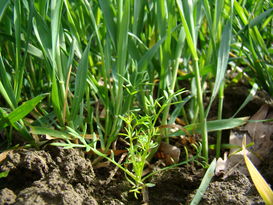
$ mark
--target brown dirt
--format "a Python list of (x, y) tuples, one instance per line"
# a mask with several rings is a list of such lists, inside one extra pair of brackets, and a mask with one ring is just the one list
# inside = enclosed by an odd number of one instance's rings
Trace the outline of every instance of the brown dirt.
[(262, 200), (261, 199), (258, 195), (255, 188), (249, 179), (238, 171), (235, 171), (234, 173), (224, 180), (218, 179), (217, 181), (217, 179), (210, 183), (209, 187), (204, 196), (200, 204), (204, 205), (217, 204), (242, 205), (246, 205), (263, 204)]
[(196, 188), (197, 190), (205, 170), (200, 169), (196, 171), (194, 167), (181, 167), (172, 169), (158, 174), (153, 177), (152, 181), (156, 186), (149, 189), (150, 199), (151, 205), (170, 205), (174, 204), (178, 205), (187, 203), (188, 197)]
[[(48, 205), (56, 205), (60, 204), (67, 205), (75, 205), (110, 204), (114, 205), (125, 204), (129, 204), (136, 205), (141, 204), (141, 200), (136, 200), (131, 193), (127, 192), (130, 188), (129, 184), (122, 176), (120, 172), (114, 177), (110, 184), (105, 184), (105, 180), (109, 177), (109, 168), (104, 168), (97, 170), (95, 176), (90, 160), (85, 158), (79, 150), (71, 149), (68, 150), (56, 147), (49, 147), (45, 150), (36, 151), (34, 150), (18, 150), (9, 153), (6, 159), (1, 166), (0, 171), (10, 171), (8, 177), (0, 179), (0, 205), (20, 204), (29, 205), (35, 204)], [(189, 204), (190, 201), (199, 185), (205, 171), (201, 169), (196, 170), (192, 165), (186, 167), (181, 167), (162, 172), (152, 177), (151, 181), (156, 186), (148, 189), (150, 205), (172, 205)], [(237, 172), (236, 172), (224, 180), (217, 178), (211, 183), (205, 195), (201, 204), (261, 204), (261, 200), (258, 196), (253, 186), (247, 177)]]
[(1, 190), (1, 199), (0, 204), (63, 204), (97, 204), (97, 201), (87, 192), (87, 188), (90, 188), (95, 178), (94, 172), (90, 161), (81, 156), (79, 151), (73, 149), (67, 150), (55, 147), (51, 147), (51, 150), (47, 152), (42, 150), (41, 151), (23, 150), (14, 151), (8, 154), (7, 158), (1, 167), (1, 171), (9, 171), (9, 174), (7, 178), (1, 179), (1, 187), (5, 186), (5, 188)]

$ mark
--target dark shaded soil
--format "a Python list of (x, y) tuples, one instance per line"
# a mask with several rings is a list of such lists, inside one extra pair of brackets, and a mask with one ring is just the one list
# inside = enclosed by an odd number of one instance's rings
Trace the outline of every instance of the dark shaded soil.
[(184, 168), (177, 168), (160, 173), (153, 177), (152, 181), (156, 186), (149, 190), (150, 197), (150, 201), (152, 205), (163, 205), (167, 204), (168, 205), (175, 204), (179, 205), (188, 203), (189, 196), (193, 191), (199, 187), (202, 178), (204, 174), (204, 170), (200, 169), (196, 170), (192, 167)]
[(79, 151), (71, 149), (72, 150), (67, 150), (55, 147), (51, 147), (51, 150), (45, 151), (18, 150), (9, 153), (6, 160), (1, 167), (1, 171), (9, 171), (9, 175), (7, 178), (1, 179), (1, 187), (5, 186), (5, 188), (1, 190), (0, 204), (63, 204), (97, 204), (97, 201), (88, 192), (92, 191), (92, 183), (94, 183), (95, 176), (92, 167), (91, 162), (80, 155)]
[(215, 204), (221, 204), (240, 205), (253, 204), (251, 205), (258, 204), (264, 204), (260, 197), (257, 194), (257, 192), (255, 188), (249, 179), (238, 171), (236, 171), (226, 179), (224, 180), (219, 179), (215, 179), (212, 183), (210, 183), (209, 187), (204, 196), (200, 204), (204, 205)]
[[(115, 205), (122, 204), (141, 204), (141, 200), (136, 200), (131, 193), (127, 192), (130, 188), (129, 183), (123, 178), (120, 172), (113, 178), (109, 184), (105, 184), (105, 180), (110, 176), (106, 174), (107, 169), (100, 175), (101, 170), (97, 170), (95, 176), (90, 160), (83, 157), (79, 150), (71, 149), (68, 150), (56, 147), (50, 147), (45, 150), (38, 151), (32, 150), (18, 150), (9, 153), (6, 159), (1, 166), (1, 171), (10, 171), (8, 177), (0, 179), (0, 205), (19, 204), (31, 205), (36, 204), (46, 205), (53, 204), (74, 205), (111, 204)], [(202, 169), (197, 170), (191, 166), (172, 169), (162, 172), (152, 177), (151, 181), (156, 186), (148, 189), (150, 205), (156, 205), (189, 204), (190, 201), (199, 185), (204, 173)], [(220, 179), (214, 179), (206, 193), (201, 204), (258, 204), (262, 201), (258, 196), (253, 186), (247, 177), (237, 172), (236, 172), (224, 180)]]

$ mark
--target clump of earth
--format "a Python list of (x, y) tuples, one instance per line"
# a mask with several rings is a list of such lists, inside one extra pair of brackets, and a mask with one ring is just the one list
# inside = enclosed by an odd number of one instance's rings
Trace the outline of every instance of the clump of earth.
[(96, 199), (86, 191), (92, 191), (95, 177), (91, 162), (80, 155), (79, 151), (72, 149), (68, 150), (55, 147), (49, 151), (46, 151), (21, 150), (10, 152), (1, 167), (1, 171), (9, 171), (9, 174), (7, 178), (1, 179), (1, 187), (6, 186), (0, 192), (0, 204), (38, 204), (42, 205), (49, 204), (87, 204), (97, 204)]
[[(33, 150), (21, 149), (10, 152), (1, 164), (0, 171), (9, 171), (8, 177), (0, 179), (0, 205), (9, 205), (13, 204), (20, 205), (30, 205), (34, 204), (45, 205), (83, 205), (110, 204), (114, 205), (125, 204), (142, 204), (141, 197), (136, 200), (130, 191), (130, 184), (126, 181), (122, 172), (117, 173), (110, 183), (104, 183), (110, 176), (110, 168), (101, 168), (94, 171), (90, 160), (86, 158), (80, 150), (74, 149), (65, 149), (57, 147), (49, 146), (44, 150)], [(149, 189), (149, 204), (153, 205), (190, 204), (189, 203), (200, 183), (204, 174), (204, 170), (195, 168), (191, 164), (184, 167), (180, 167), (161, 172), (152, 177), (151, 182), (155, 184), (155, 187)], [(261, 200), (252, 184), (248, 178), (239, 172), (235, 172), (225, 179), (215, 179), (210, 185), (200, 204), (260, 204)]]

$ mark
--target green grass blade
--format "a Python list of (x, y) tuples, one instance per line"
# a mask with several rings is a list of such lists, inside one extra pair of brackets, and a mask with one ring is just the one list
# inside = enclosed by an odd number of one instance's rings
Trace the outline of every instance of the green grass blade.
[[(171, 82), (168, 83), (168, 91), (171, 93), (169, 94), (173, 94), (175, 90), (175, 86), (177, 82), (177, 74), (179, 65), (180, 57), (181, 56), (184, 45), (185, 37), (185, 33), (183, 27), (182, 27), (179, 33), (179, 35), (176, 48), (175, 50), (174, 61), (174, 69), (167, 69), (171, 71), (169, 71), (169, 77)], [(166, 106), (166, 107), (163, 113), (162, 122), (162, 124), (167, 124), (167, 118), (168, 120), (170, 110), (171, 102)]]
[(152, 59), (158, 51), (163, 42), (165, 41), (166, 37), (164, 37), (158, 41), (154, 46), (147, 51), (145, 53), (140, 59), (138, 63), (139, 69), (141, 71), (143, 71), (148, 64)]
[(51, 49), (52, 63), (52, 100), (54, 107), (55, 112), (58, 117), (58, 119), (63, 126), (64, 121), (63, 123), (62, 115), (60, 105), (63, 104), (64, 100), (64, 95), (65, 91), (64, 84), (64, 77), (63, 70), (61, 62), (61, 55), (60, 51), (61, 43), (61, 37), (62, 31), (60, 30), (61, 24), (61, 17), (63, 2), (63, 0), (52, 0), (50, 9), (51, 9), (51, 40), (52, 47), (51, 45), (52, 51)]
[(262, 13), (258, 16), (253, 19), (249, 22), (248, 27), (251, 28), (257, 25), (264, 23), (265, 19), (268, 18), (268, 17), (273, 15), (273, 8), (271, 8)]
[(6, 100), (7, 104), (12, 108), (13, 108), (13, 103), (12, 103), (8, 94), (6, 90), (1, 81), (0, 82), (0, 92), (5, 100)]
[(30, 45), (29, 43), (27, 51), (29, 55), (30, 54), (38, 58), (43, 60), (44, 59), (42, 51), (38, 48), (31, 44)]
[(223, 15), (223, 11), (224, 5), (225, 2), (221, 0), (216, 0), (215, 3), (215, 10), (214, 17), (213, 26), (212, 35), (217, 35), (218, 29), (218, 27), (221, 21)]
[(80, 107), (81, 101), (82, 101), (84, 96), (87, 79), (88, 61), (88, 56), (90, 48), (91, 42), (91, 38), (82, 56), (82, 58), (79, 63), (76, 75), (75, 86), (74, 94), (74, 98), (72, 104), (72, 108), (70, 118), (75, 124), (76, 116), (80, 111)]
[(218, 55), (217, 66), (217, 74), (216, 78), (217, 78), (215, 85), (216, 83), (216, 88), (214, 92), (215, 93), (219, 89), (221, 82), (224, 77), (223, 76), (225, 73), (226, 68), (228, 60), (229, 52), (230, 48), (230, 44), (232, 36), (232, 23), (230, 19), (225, 26), (223, 30), (223, 32), (220, 46)]
[(255, 95), (258, 88), (258, 86), (255, 82), (249, 94), (245, 100), (239, 108), (232, 117), (233, 118), (249, 103), (253, 98)]
[[(195, 24), (197, 19), (193, 19), (197, 17), (197, 16), (194, 12), (194, 8), (193, 8), (194, 6), (196, 10), (197, 9), (196, 6), (197, 2), (194, 2), (190, 0), (183, 0), (182, 2), (183, 6), (183, 10), (184, 14), (183, 14), (187, 23), (187, 25), (189, 28), (190, 33), (193, 41), (193, 45), (195, 48), (196, 50), (196, 42), (197, 44), (196, 37), (197, 39), (196, 33), (197, 33), (196, 29), (197, 29)], [(199, 12), (197, 11), (196, 11), (197, 13)], [(194, 4), (196, 5), (193, 5)], [(184, 27), (184, 24), (183, 25)]]
[(21, 25), (22, 27), (21, 18), (21, 1), (15, 1), (14, 9), (14, 13), (15, 37), (15, 72), (14, 89), (16, 100), (19, 101), (21, 93), (22, 86), (23, 80), (24, 69), (24, 65), (21, 64)]
[(190, 204), (191, 205), (198, 205), (202, 198), (205, 192), (208, 187), (211, 180), (213, 178), (216, 166), (216, 160), (214, 157), (214, 159), (211, 163), (205, 174), (199, 187), (193, 199)]
[(95, 17), (94, 13), (92, 9), (92, 4), (88, 3), (88, 4), (86, 3), (85, 5), (89, 13), (90, 19), (92, 23), (92, 25), (94, 28), (97, 40), (99, 46), (99, 50), (101, 55), (102, 61), (104, 61), (103, 50), (102, 44), (100, 38), (101, 40), (99, 30)]
[[(208, 121), (207, 124), (207, 130), (208, 132), (212, 132), (220, 130), (225, 130), (235, 128), (243, 125), (248, 122), (248, 117), (244, 117), (240, 118), (237, 118), (227, 119)], [(193, 123), (195, 124), (191, 124), (184, 127), (186, 129), (190, 132), (194, 132), (201, 133), (201, 123)], [(180, 130), (176, 132), (169, 135), (170, 136), (177, 136), (185, 134), (183, 130)]]
[(182, 30), (180, 30), (178, 39), (176, 48), (175, 53), (174, 59), (175, 59), (174, 69), (172, 78), (171, 89), (173, 90), (175, 89), (175, 85), (177, 81), (177, 74), (179, 66), (180, 61), (180, 57), (181, 57), (184, 46), (185, 37), (185, 33), (183, 28), (180, 29)]
[(59, 89), (56, 77), (55, 71), (52, 71), (52, 83), (51, 98), (54, 111), (60, 123), (62, 124), (64, 123), (63, 120), (61, 110), (61, 104), (60, 100)]
[[(125, 3), (123, 1), (124, 0), (119, 0), (119, 15), (118, 30), (119, 28), (118, 35), (118, 40), (117, 53), (118, 57), (117, 62), (117, 73), (122, 76), (125, 74), (126, 66), (127, 53), (128, 41), (129, 24), (130, 20), (130, 8), (131, 0), (126, 0)], [(121, 82), (124, 82), (121, 80), (120, 78)], [(123, 3), (125, 4), (123, 5), (122, 5)], [(118, 84), (121, 85), (121, 83)]]
[[(240, 118), (226, 119), (210, 121), (207, 122), (207, 126), (208, 132), (210, 132), (214, 131), (230, 129), (244, 125), (246, 122), (247, 124), (248, 117), (244, 117)], [(189, 127), (185, 128), (188, 129), (188, 128)]]
[(6, 9), (7, 9), (8, 6), (10, 2), (10, 0), (1, 0), (0, 3), (0, 21), (1, 21)]
[(51, 65), (53, 64), (52, 55), (51, 57), (52, 43), (51, 45), (52, 40), (51, 36), (50, 29), (43, 19), (42, 18), (37, 12), (35, 15), (35, 17), (33, 23), (34, 32), (42, 50), (46, 58), (50, 61)]
[(116, 46), (116, 39), (117, 34), (116, 27), (116, 23), (114, 21), (114, 16), (113, 11), (111, 7), (111, 1), (107, 0), (99, 0), (99, 3), (101, 8), (104, 15), (104, 21), (108, 32), (109, 32), (111, 40), (114, 46)]
[(206, 112), (206, 116), (207, 116), (212, 103), (215, 98), (216, 97), (219, 90), (220, 86), (224, 79), (227, 67), (227, 62), (228, 64), (230, 46), (232, 34), (232, 25), (230, 20), (229, 20), (224, 27), (221, 41), (219, 51), (218, 50), (216, 77), (215, 82), (210, 100), (210, 103), (208, 107)]
[(76, 24), (78, 24), (80, 23), (76, 20), (78, 19), (73, 19), (73, 14), (75, 14), (73, 10), (73, 8), (71, 8), (70, 2), (67, 0), (65, 0), (64, 3), (66, 9), (67, 15), (67, 20), (70, 28), (71, 36), (72, 38), (72, 35), (75, 40), (76, 38), (75, 42), (76, 46), (75, 47), (75, 52), (78, 57), (81, 58), (82, 52), (82, 50), (80, 42), (81, 40), (79, 30), (78, 32)]
[[(188, 25), (188, 22), (186, 20), (181, 0), (176, 0), (180, 14), (182, 22), (182, 24), (185, 30), (187, 42), (193, 56), (196, 62), (198, 59), (198, 57), (196, 47), (194, 42), (194, 38), (195, 38), (192, 34), (190, 28), (194, 28), (194, 25)], [(191, 23), (193, 23), (192, 21)]]
[(0, 172), (0, 179), (3, 178), (7, 177), (9, 173), (9, 171), (2, 171), (4, 172)]
[(143, 20), (144, 16), (145, 6), (146, 1), (144, 0), (137, 0), (139, 1), (134, 1), (134, 18), (133, 29), (133, 33), (138, 36), (140, 34), (142, 27), (143, 29), (144, 23), (143, 25), (144, 19)]
[(238, 15), (242, 21), (244, 25), (247, 25), (248, 24), (248, 20), (246, 15), (245, 12), (244, 8), (239, 4), (241, 3), (239, 3), (235, 0), (234, 3), (234, 7)]
[(204, 10), (205, 15), (208, 22), (208, 25), (211, 31), (213, 30), (213, 23), (211, 13), (211, 6), (208, 0), (204, 0), (203, 2)]
[(167, 13), (167, 9), (166, 1), (164, 0), (159, 0), (155, 2), (156, 12), (156, 21), (158, 26), (159, 32), (159, 38), (160, 38), (166, 35), (167, 21), (168, 16)]
[[(24, 31), (28, 34), (32, 33), (33, 27), (34, 8), (34, 0), (30, 0), (32, 1), (23, 1), (24, 6), (26, 7), (29, 12), (26, 27), (26, 31)], [(28, 56), (28, 51), (30, 44), (30, 39), (32, 36), (33, 35), (28, 35), (27, 34), (26, 39), (21, 39), (22, 43), (22, 47), (23, 47), (25, 52), (24, 55), (22, 62), (25, 68), (27, 58)]]
[(6, 101), (13, 110), (17, 105), (16, 99), (11, 85), (9, 78), (8, 78), (4, 63), (3, 62), (2, 56), (0, 54), (0, 76), (1, 82), (3, 87), (0, 90), (0, 91), (2, 94)]
[(52, 55), (53, 61), (55, 61), (56, 55), (56, 51), (57, 47), (59, 47), (58, 43), (59, 33), (61, 21), (61, 14), (62, 10), (63, 0), (51, 0), (51, 27), (52, 45)]
[(52, 137), (60, 139), (67, 140), (71, 139), (71, 138), (66, 132), (54, 130), (49, 128), (35, 126), (31, 126), (31, 131), (29, 131), (33, 134), (40, 135), (48, 135)]
[[(30, 143), (34, 145), (35, 142), (31, 135), (28, 132), (28, 131), (25, 126), (24, 126), (22, 121), (20, 119), (20, 122), (18, 122), (10, 123), (13, 128), (19, 132), (24, 139), (25, 140)], [(0, 109), (0, 129), (5, 127), (1, 126), (8, 122), (8, 113), (6, 113), (6, 111), (1, 108)], [(8, 146), (12, 144), (12, 135), (7, 135), (6, 138), (7, 138)]]
[[(218, 108), (217, 119), (220, 120), (222, 119), (223, 106), (224, 100), (224, 92), (225, 82), (223, 81), (219, 89), (218, 98), (219, 98), (218, 103)], [(220, 129), (218, 132), (217, 130), (216, 137), (216, 158), (218, 159), (220, 157), (222, 138), (222, 132)]]
[(113, 122), (113, 126), (111, 132), (110, 137), (108, 141), (107, 147), (110, 147), (111, 143), (115, 140), (116, 136), (121, 125), (121, 120), (117, 117), (123, 112), (122, 107), (122, 101), (124, 96), (123, 92), (124, 76), (126, 72), (127, 53), (128, 43), (128, 38), (130, 18), (130, 10), (131, 0), (125, 0), (127, 1), (119, 0), (118, 3), (118, 33), (117, 40), (118, 38), (117, 49), (117, 61), (116, 65), (115, 82), (115, 100), (116, 102), (114, 106), (114, 113), (115, 117)]
[(13, 111), (6, 116), (6, 118), (1, 120), (0, 123), (0, 128), (8, 127), (9, 123), (12, 124), (22, 119), (32, 111), (35, 107), (46, 95), (44, 94), (42, 95), (40, 95), (30, 100), (25, 102), (21, 105), (18, 107)]
[(37, 10), (38, 10), (40, 15), (41, 15), (44, 20), (46, 16), (49, 9), (49, 7), (50, 1), (46, 0), (39, 0), (39, 4), (37, 4)]

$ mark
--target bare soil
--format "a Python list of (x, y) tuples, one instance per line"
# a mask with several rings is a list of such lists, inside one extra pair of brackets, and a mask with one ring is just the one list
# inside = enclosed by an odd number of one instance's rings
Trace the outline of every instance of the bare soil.
[[(20, 205), (32, 205), (36, 204), (43, 205), (73, 205), (111, 204), (115, 205), (122, 204), (142, 204), (141, 200), (136, 200), (133, 195), (129, 191), (130, 187), (127, 181), (123, 178), (121, 173), (117, 174), (108, 185), (104, 183), (109, 177), (106, 172), (101, 169), (96, 171), (96, 176), (93, 170), (90, 160), (85, 158), (79, 150), (54, 147), (48, 147), (47, 150), (18, 150), (9, 153), (6, 159), (1, 166), (1, 171), (10, 171), (8, 177), (0, 179), (0, 205), (9, 205), (13, 204)], [(190, 201), (199, 185), (204, 173), (202, 169), (195, 170), (191, 165), (186, 167), (181, 167), (162, 172), (154, 176), (151, 181), (156, 186), (148, 190), (151, 205), (158, 205), (189, 204)], [(205, 194), (201, 204), (263, 204), (252, 184), (248, 178), (239, 172), (235, 172), (224, 180), (217, 178), (210, 184), (209, 188)], [(272, 178), (272, 172), (270, 177)]]

